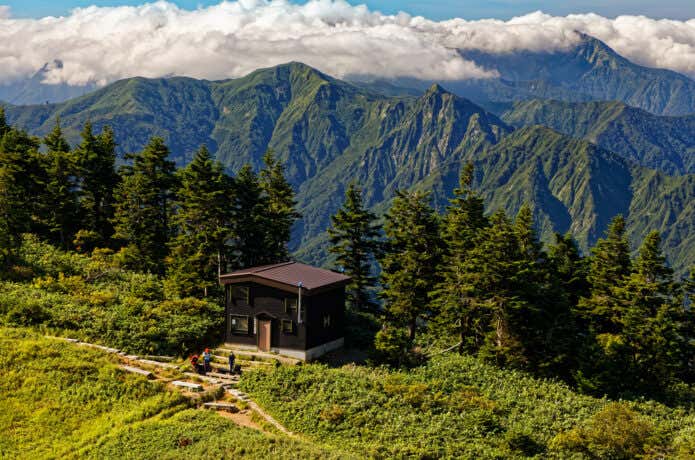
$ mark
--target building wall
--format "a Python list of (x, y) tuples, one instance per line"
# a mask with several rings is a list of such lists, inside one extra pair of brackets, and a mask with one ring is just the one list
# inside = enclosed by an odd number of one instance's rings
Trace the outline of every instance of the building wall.
[[(253, 319), (269, 319), (271, 323), (271, 348), (287, 348), (304, 349), (306, 341), (306, 323), (298, 324), (297, 312), (287, 313), (285, 306), (285, 298), (297, 298), (297, 296), (274, 288), (252, 283), (242, 285), (250, 288), (250, 302), (240, 301), (233, 301), (230, 294), (232, 285), (226, 285), (227, 295), (227, 342), (248, 345), (257, 345), (257, 323), (255, 333)], [(242, 315), (250, 317), (248, 334), (242, 334), (231, 332), (229, 323), (230, 315)], [(282, 331), (282, 320), (293, 321), (293, 333), (287, 333)]]
[[(226, 342), (253, 346), (257, 345), (257, 327), (254, 333), (254, 319), (267, 318), (271, 320), (271, 349), (284, 349), (307, 350), (343, 337), (345, 291), (343, 286), (314, 296), (302, 296), (302, 307), (304, 320), (300, 325), (296, 312), (287, 313), (285, 306), (285, 299), (297, 299), (297, 295), (274, 288), (253, 283), (225, 285), (226, 333)], [(247, 334), (233, 333), (230, 328), (230, 315), (243, 315), (249, 317), (249, 326)], [(250, 288), (249, 302), (242, 300), (233, 301), (231, 294), (231, 286), (244, 286)], [(292, 320), (294, 333), (282, 332), (282, 320)], [(324, 327), (324, 317), (330, 315), (330, 324)]]
[[(326, 343), (332, 342), (344, 336), (345, 308), (345, 287), (340, 287), (310, 297), (311, 301), (310, 307), (308, 311), (307, 332), (307, 349), (313, 348)], [(328, 324), (324, 323), (325, 317), (329, 317)]]

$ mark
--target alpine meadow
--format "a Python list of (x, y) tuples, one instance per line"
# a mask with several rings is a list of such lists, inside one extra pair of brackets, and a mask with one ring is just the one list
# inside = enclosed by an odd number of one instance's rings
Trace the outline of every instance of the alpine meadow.
[[(35, 459), (343, 458), (586, 459), (695, 459), (695, 21), (693, 8), (673, 0), (598, 5), (570, 2), (561, 9), (551, 2), (479, 2), (486, 19), (464, 19), (454, 5), (405, 5), (428, 13), (417, 17), (378, 0), (360, 6), (344, 0), (206, 2), (195, 7), (177, 0), (92, 6), (69, 0), (53, 4), (11, 1), (0, 7), (0, 367), (0, 458)], [(549, 12), (512, 13), (540, 5)]]

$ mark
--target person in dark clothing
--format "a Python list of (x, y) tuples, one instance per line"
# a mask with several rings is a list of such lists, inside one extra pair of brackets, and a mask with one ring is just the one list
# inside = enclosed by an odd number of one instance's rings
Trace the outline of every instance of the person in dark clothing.
[(198, 374), (205, 375), (206, 371), (204, 365), (200, 363), (199, 357), (196, 353), (191, 357), (190, 361), (193, 368)]
[(228, 359), (229, 361), (229, 372), (230, 374), (234, 373), (235, 356), (233, 352), (231, 351), (230, 351)]

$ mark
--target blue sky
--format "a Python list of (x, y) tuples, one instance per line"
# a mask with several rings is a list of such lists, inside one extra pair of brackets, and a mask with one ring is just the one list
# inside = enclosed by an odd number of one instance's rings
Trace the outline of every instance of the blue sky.
[[(362, 1), (348, 0), (354, 4), (365, 3), (372, 9), (388, 13), (403, 11), (416, 15), (422, 15), (432, 19), (444, 19), (452, 17), (460, 17), (468, 19), (475, 19), (492, 17), (504, 19), (538, 10), (554, 15), (593, 12), (609, 17), (624, 14), (646, 15), (654, 18), (695, 19), (695, 0), (515, 0), (435, 0), (368, 0)], [(73, 8), (91, 5), (106, 6), (142, 4), (146, 0), (0, 0), (0, 5), (9, 5), (14, 17), (39, 17), (49, 15), (63, 15)], [(218, 0), (174, 0), (174, 2), (184, 8), (190, 9), (211, 4), (218, 3)]]

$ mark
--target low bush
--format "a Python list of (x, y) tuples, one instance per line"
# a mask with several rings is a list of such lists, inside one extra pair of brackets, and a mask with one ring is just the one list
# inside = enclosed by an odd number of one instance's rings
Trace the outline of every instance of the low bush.
[(693, 447), (687, 435), (695, 428), (695, 414), (683, 409), (673, 409), (651, 401), (612, 404), (605, 400), (577, 394), (569, 386), (555, 381), (535, 378), (521, 371), (502, 370), (473, 357), (445, 354), (433, 358), (425, 365), (407, 370), (350, 365), (334, 368), (321, 364), (248, 371), (239, 386), (291, 430), (317, 442), (358, 453), (362, 457), (393, 458), (624, 458), (631, 455), (643, 455), (649, 458), (677, 458), (677, 451), (684, 459)]
[(29, 282), (0, 281), (0, 323), (16, 326), (38, 326), (110, 345), (133, 353), (168, 354), (184, 355), (207, 344), (217, 341), (224, 321), (223, 307), (217, 298), (211, 301), (192, 298), (168, 298), (164, 291), (162, 279), (154, 275), (131, 272), (120, 268), (109, 250), (95, 250), (91, 257), (74, 253), (65, 253), (39, 241), (34, 236), (26, 236), (20, 253), (26, 265), (36, 276)]

